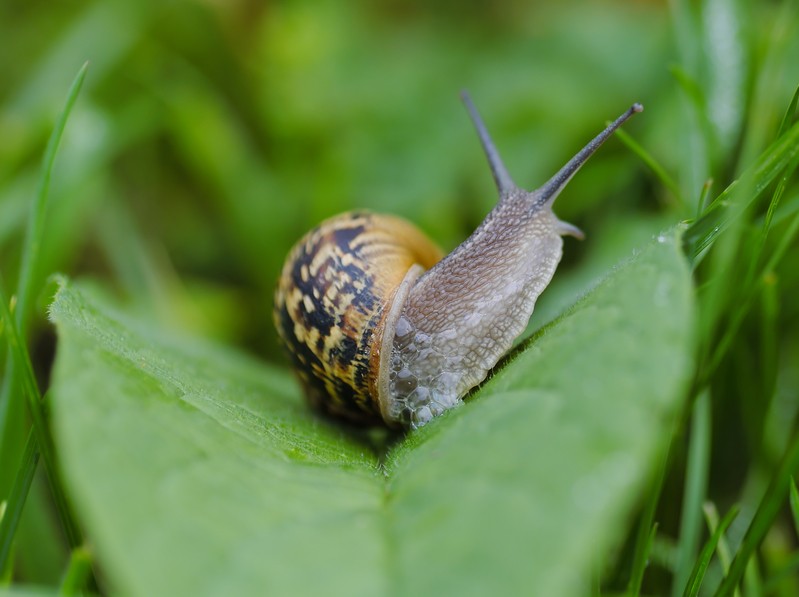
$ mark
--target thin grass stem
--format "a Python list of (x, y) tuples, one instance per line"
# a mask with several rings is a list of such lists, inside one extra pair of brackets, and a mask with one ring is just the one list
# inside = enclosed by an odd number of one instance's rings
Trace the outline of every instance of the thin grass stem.
[(712, 421), (709, 390), (706, 389), (700, 393), (693, 406), (693, 415), (691, 423), (685, 483), (683, 496), (677, 557), (672, 594), (676, 596), (681, 594), (692, 571), (692, 566), (695, 561), (703, 526), (702, 511), (707, 486), (710, 455)]
[(720, 539), (738, 514), (739, 510), (738, 506), (733, 506), (728, 512), (705, 544), (694, 566), (687, 583), (683, 595), (686, 597), (697, 597), (706, 572)]
[(797, 103), (799, 103), (799, 87), (798, 85), (787, 108), (780, 125), (777, 136), (778, 137), (782, 136), (790, 127), (796, 114)]
[[(5, 323), (4, 329), (7, 336), (14, 367), (21, 375), (23, 391), (27, 399), (28, 410), (32, 421), (33, 436), (44, 461), (47, 475), (53, 494), (55, 503), (71, 545), (79, 545), (81, 536), (70, 510), (58, 472), (54, 448), (43, 409), (42, 398), (38, 388), (29, 355), (19, 335), (16, 324), (9, 310), (2, 278), (0, 275), (0, 317)], [(25, 474), (24, 459), (18, 472), (17, 477)]]
[(671, 177), (663, 166), (642, 146), (629, 134), (621, 129), (616, 129), (615, 134), (625, 146), (638, 156), (660, 181), (672, 194), (681, 208), (686, 206), (679, 186), (675, 180)]
[[(718, 559), (722, 569), (723, 574), (727, 574), (732, 560), (731, 551), (725, 535), (721, 534), (718, 541), (717, 548)], [(720, 523), (719, 515), (715, 506), (711, 501), (704, 504), (703, 509), (707, 523), (708, 528), (711, 534), (715, 533)], [(740, 591), (737, 587), (734, 592), (734, 597), (740, 597)]]
[(8, 565), (14, 538), (17, 530), (27, 496), (34, 477), (39, 458), (39, 449), (32, 429), (28, 436), (23, 454), (22, 462), (7, 500), (5, 511), (0, 522), (0, 571), (5, 570)]
[[(27, 473), (20, 435), (26, 427), (20, 401), (27, 399), (28, 409), (33, 426), (33, 437), (41, 453), (56, 505), (70, 543), (74, 545), (80, 544), (80, 535), (69, 510), (63, 487), (58, 477), (52, 443), (43, 413), (41, 399), (25, 343), (27, 325), (32, 309), (32, 298), (40, 264), (39, 254), (44, 238), (44, 227), (49, 204), (51, 178), (57, 152), (70, 114), (84, 82), (88, 67), (86, 62), (78, 72), (71, 85), (64, 106), (48, 141), (43, 160), (38, 190), (31, 205), (22, 251), (14, 312), (9, 309), (9, 303), (0, 282), (0, 302), (5, 326), (4, 331), (9, 341), (5, 372), (0, 390), (0, 455), (6, 466), (18, 464), (16, 477), (12, 482), (12, 488)], [(10, 478), (5, 476), (4, 483), (8, 483)]]
[(626, 592), (631, 597), (637, 597), (640, 593), (644, 574), (657, 530), (657, 525), (654, 521), (657, 508), (668, 468), (669, 452), (667, 451), (663, 456), (645, 508), (639, 522), (631, 573)]
[(715, 593), (716, 597), (721, 597), (731, 594), (746, 573), (751, 557), (754, 553), (771, 527), (783, 504), (787, 494), (792, 473), (799, 468), (799, 433), (792, 440), (778, 469), (773, 476), (769, 485), (764, 494), (731, 565), (728, 573)]

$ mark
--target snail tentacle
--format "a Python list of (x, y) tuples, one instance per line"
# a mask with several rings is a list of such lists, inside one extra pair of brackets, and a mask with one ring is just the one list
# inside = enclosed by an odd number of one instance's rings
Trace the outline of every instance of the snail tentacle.
[(643, 106), (639, 103), (635, 103), (587, 144), (571, 159), (548, 181), (537, 192), (538, 196), (536, 203), (542, 205), (552, 205), (562, 190), (581, 167), (612, 134), (625, 122), (632, 116), (643, 111)]
[(487, 159), (501, 199), (511, 194), (517, 187), (506, 168), (480, 115), (476, 107), (473, 103), (467, 91), (461, 91), (461, 97), (469, 113), (474, 126), (477, 131), (480, 141)]

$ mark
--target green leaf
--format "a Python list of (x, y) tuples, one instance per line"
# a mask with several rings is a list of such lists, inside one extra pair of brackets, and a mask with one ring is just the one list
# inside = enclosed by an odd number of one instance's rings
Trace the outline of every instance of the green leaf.
[(619, 268), (571, 310), (521, 349), (464, 405), (402, 439), (382, 459), (359, 435), (310, 414), (287, 375), (239, 354), (163, 334), (111, 310), (90, 290), (63, 281), (50, 311), (60, 335), (53, 380), (53, 418), (66, 477), (99, 562), (117, 591), (132, 594), (346, 594), (516, 593), (534, 587), (539, 594), (566, 595), (586, 586), (597, 551), (621, 540), (672, 429), (690, 371), (693, 305), (689, 271), (673, 236), (664, 236)]
[[(62, 286), (50, 310), (60, 337), (52, 394), (53, 417), (64, 469), (77, 508), (90, 532), (97, 556), (121, 592), (140, 595), (265, 594), (316, 591), (340, 580), (339, 574), (354, 565), (349, 546), (381, 545), (377, 516), (383, 499), (382, 480), (376, 456), (335, 427), (320, 422), (308, 412), (287, 376), (240, 356), (160, 334), (97, 306), (90, 293), (76, 290), (67, 284)], [(355, 557), (365, 572), (350, 580), (353, 594), (374, 594), (382, 589), (383, 550), (370, 550)], [(300, 564), (309, 560), (313, 574), (305, 574)]]

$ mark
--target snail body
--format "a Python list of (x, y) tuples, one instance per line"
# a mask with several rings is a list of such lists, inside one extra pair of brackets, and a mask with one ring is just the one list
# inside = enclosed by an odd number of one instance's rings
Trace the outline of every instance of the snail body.
[(310, 402), (324, 412), (356, 422), (418, 427), (460, 402), (465, 393), (482, 381), (526, 327), (538, 297), (550, 281), (561, 258), (564, 234), (582, 238), (581, 230), (558, 219), (551, 209), (555, 198), (589, 156), (629, 117), (643, 108), (636, 103), (580, 151), (542, 187), (531, 192), (518, 188), (509, 176), (473, 104), (464, 93), (464, 100), (476, 127), (500, 195), (498, 203), (472, 235), (446, 257), (418, 228), (398, 217), (351, 211), (323, 222), (298, 241), (287, 257), (275, 296), (275, 323)]

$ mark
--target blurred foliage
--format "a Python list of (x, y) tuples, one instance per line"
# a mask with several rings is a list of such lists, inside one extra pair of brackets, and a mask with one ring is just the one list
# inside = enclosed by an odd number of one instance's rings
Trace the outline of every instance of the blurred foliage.
[[(407, 216), (448, 250), (468, 235), (496, 201), (490, 175), (457, 92), (469, 88), (513, 176), (522, 187), (539, 186), (607, 121), (638, 100), (647, 110), (624, 128), (677, 182), (671, 190), (619, 141), (611, 140), (576, 177), (557, 202), (557, 214), (586, 230), (585, 243), (567, 242), (562, 269), (539, 304), (531, 330), (556, 317), (622, 257), (667, 226), (702, 214), (703, 185), (712, 178), (711, 199), (755, 161), (774, 139), (799, 77), (799, 12), (796, 1), (664, 0), (533, 2), (399, 2), (138, 0), (40, 2), (4, 1), (0, 9), (0, 268), (10, 288), (17, 275), (28, 207), (38, 184), (41, 157), (67, 87), (84, 60), (90, 60), (90, 73), (66, 131), (53, 176), (52, 201), (35, 289), (54, 271), (95, 278), (133, 310), (162, 325), (239, 345), (266, 360), (282, 360), (271, 322), (272, 291), (287, 250), (298, 237), (321, 219), (347, 209), (366, 208)], [(799, 364), (799, 248), (789, 232), (799, 210), (797, 183), (787, 180), (769, 219), (766, 214), (771, 187), (694, 267), (701, 307), (697, 389), (711, 392), (709, 424), (701, 433), (683, 425), (674, 443), (656, 513), (660, 528), (644, 586), (657, 593), (668, 584), (682, 550), (696, 554), (699, 535), (685, 543), (680, 524), (693, 433), (707, 434), (706, 493), (725, 512), (733, 501), (743, 505), (729, 532), (733, 549), (740, 542), (766, 484), (795, 429)], [(67, 564), (68, 550), (52, 543), (59, 530), (42, 479), (36, 479), (17, 537), (16, 578), (53, 585)], [(746, 585), (789, 596), (796, 567), (796, 529), (776, 524), (763, 542), (760, 571), (749, 574)], [(45, 385), (55, 341), (41, 314), (51, 295), (42, 292), (30, 334), (36, 371)], [(625, 585), (633, 537), (607, 576), (612, 587)], [(722, 570), (714, 563), (707, 574), (718, 579)]]
[[(277, 3), (97, 2), (43, 10), (27, 4), (6, 5), (0, 23), (8, 69), (2, 92), (1, 238), (5, 268), (15, 264), (14, 247), (37, 174), (38, 161), (62, 90), (83, 60), (91, 60), (91, 73), (58, 161), (47, 265), (42, 271), (91, 272), (110, 279), (126, 297), (165, 322), (245, 344), (271, 359), (278, 356), (270, 318), (271, 292), (287, 249), (304, 231), (323, 218), (350, 208), (368, 208), (408, 216), (447, 249), (464, 239), (495, 201), (489, 172), (457, 92), (470, 88), (514, 176), (525, 186), (536, 187), (604, 124), (636, 100), (647, 104), (649, 126), (630, 125), (652, 136), (675, 120), (676, 89), (664, 65), (668, 59), (668, 22), (660, 5), (529, 6), (511, 2), (486, 9), (475, 3), (453, 13), (448, 5), (347, 3), (327, 2)], [(592, 231), (609, 210), (628, 212), (645, 180), (635, 176), (634, 158), (616, 144), (603, 151), (560, 201), (560, 213)], [(659, 157), (671, 163), (678, 158), (664, 139)], [(641, 208), (655, 208), (658, 198), (652, 197)]]

